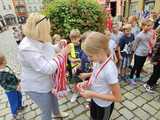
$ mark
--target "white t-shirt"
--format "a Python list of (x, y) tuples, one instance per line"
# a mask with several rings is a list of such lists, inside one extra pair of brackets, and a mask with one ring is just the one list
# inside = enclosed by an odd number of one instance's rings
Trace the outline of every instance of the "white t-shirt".
[[(109, 85), (113, 84), (118, 83), (118, 73), (117, 68), (114, 62), (110, 59), (106, 65), (104, 67), (98, 75), (96, 80), (96, 75), (97, 71), (101, 66), (102, 64), (95, 63), (93, 67), (93, 68), (92, 81), (93, 79), (91, 86), (91, 90), (92, 90), (98, 93), (103, 94), (110, 94), (112, 92), (110, 87)], [(106, 107), (109, 106), (112, 102), (113, 101), (109, 101), (96, 98), (93, 98), (94, 102), (98, 105), (102, 107)]]
[(30, 38), (25, 37), (19, 46), (19, 57), (18, 55), (19, 61), (20, 61), (22, 66), (21, 79), (21, 83), (22, 91), (32, 91), (40, 93), (47, 93), (52, 90), (52, 86), (53, 86), (51, 75), (55, 73), (56, 73), (57, 67), (58, 67), (53, 58), (56, 54), (56, 50), (58, 46), (54, 46), (50, 43), (41, 43), (36, 40), (28, 39)]
[(110, 39), (109, 42), (109, 48), (111, 52), (112, 58), (113, 59), (114, 59), (116, 46), (117, 46), (116, 42), (114, 40)]

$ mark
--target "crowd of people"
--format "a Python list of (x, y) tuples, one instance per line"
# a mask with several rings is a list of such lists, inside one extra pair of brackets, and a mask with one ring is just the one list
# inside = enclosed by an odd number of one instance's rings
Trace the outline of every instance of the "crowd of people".
[(54, 118), (63, 118), (68, 116), (70, 114), (59, 110), (58, 102), (58, 98), (68, 95), (63, 91), (67, 91), (69, 85), (72, 84), (72, 91), (73, 95), (70, 102), (75, 102), (78, 96), (81, 96), (89, 101), (90, 119), (93, 120), (109, 120), (113, 110), (115, 102), (121, 102), (121, 96), (119, 81), (124, 81), (133, 86), (137, 85), (137, 81), (142, 81), (141, 73), (146, 70), (143, 67), (146, 60), (150, 60), (153, 64), (153, 72), (148, 81), (143, 85), (147, 92), (154, 93), (155, 88), (160, 75), (160, 20), (160, 13), (154, 21), (151, 17), (141, 20), (135, 16), (131, 16), (120, 26), (117, 20), (110, 24), (108, 28), (102, 33), (94, 31), (86, 31), (82, 35), (78, 29), (72, 29), (69, 35), (69, 40), (64, 40), (59, 34), (55, 34), (52, 38), (50, 35), (50, 23), (46, 16), (36, 13), (30, 15), (22, 29), (19, 30), (15, 27), (13, 27), (13, 34), (19, 47), (18, 58), (22, 67), (20, 80), (17, 78), (11, 68), (6, 72), (6, 62), (5, 55), (0, 54), (0, 85), (4, 88), (10, 104), (12, 115), (13, 113), (13, 119), (18, 119), (18, 112), (27, 107), (22, 105), (22, 99), (21, 90), (24, 92), (37, 104), (41, 111), (41, 120), (51, 120), (52, 113), (54, 114)]

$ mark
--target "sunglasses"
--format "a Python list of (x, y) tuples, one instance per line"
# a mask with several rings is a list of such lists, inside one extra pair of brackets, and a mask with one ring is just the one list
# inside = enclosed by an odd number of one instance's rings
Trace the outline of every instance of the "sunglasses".
[(39, 24), (41, 22), (46, 19), (47, 20), (50, 18), (46, 16), (44, 17), (38, 21), (37, 21), (35, 25)]

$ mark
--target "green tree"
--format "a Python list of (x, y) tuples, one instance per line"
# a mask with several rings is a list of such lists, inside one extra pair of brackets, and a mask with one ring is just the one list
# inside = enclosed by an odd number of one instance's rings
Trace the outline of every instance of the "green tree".
[(69, 32), (73, 29), (78, 29), (82, 32), (81, 33), (85, 32), (89, 30), (96, 31), (104, 31), (104, 26), (105, 14), (104, 14), (102, 6), (99, 5), (96, 1), (97, 0), (55, 0), (48, 4), (47, 9), (44, 10), (44, 14), (48, 16), (50, 18), (51, 24), (51, 35), (55, 34), (59, 34), (64, 37), (67, 38), (69, 34)]

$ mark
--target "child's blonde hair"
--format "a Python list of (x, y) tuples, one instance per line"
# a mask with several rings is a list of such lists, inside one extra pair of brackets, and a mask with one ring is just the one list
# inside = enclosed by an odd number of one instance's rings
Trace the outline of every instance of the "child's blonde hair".
[(97, 32), (91, 32), (85, 40), (83, 44), (82, 50), (83, 49), (86, 53), (90, 53), (93, 54), (97, 53), (101, 50), (107, 51), (106, 52), (108, 56), (110, 53), (109, 46), (108, 48), (109, 40), (104, 34)]
[(132, 29), (131, 24), (125, 24), (123, 27), (123, 31), (127, 30), (130, 31), (131, 31), (131, 27)]
[(24, 35), (32, 39), (44, 42), (49, 42), (51, 41), (50, 32), (50, 23), (47, 17), (45, 17), (45, 16), (38, 13), (33, 13), (29, 15), (29, 19), (28, 17), (26, 24), (23, 27), (23, 31)]
[(146, 20), (142, 20), (141, 25), (142, 30), (144, 26), (148, 25), (152, 25), (153, 23), (154, 22), (150, 19), (144, 19)]
[(79, 37), (80, 37), (80, 31), (77, 29), (72, 29), (69, 36), (71, 38), (69, 39), (73, 39)]
[(53, 43), (57, 42), (61, 40), (61, 36), (59, 34), (55, 34), (52, 38), (52, 43)]

